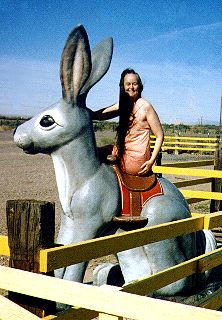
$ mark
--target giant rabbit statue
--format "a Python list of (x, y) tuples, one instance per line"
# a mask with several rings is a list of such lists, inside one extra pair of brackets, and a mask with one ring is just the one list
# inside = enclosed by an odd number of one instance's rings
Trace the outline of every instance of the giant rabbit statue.
[[(86, 98), (89, 91), (104, 75), (109, 68), (112, 56), (113, 46), (112, 39), (108, 38), (96, 46), (91, 52), (86, 31), (82, 25), (78, 25), (69, 35), (62, 52), (60, 73), (62, 89), (62, 99), (17, 128), (14, 135), (14, 142), (27, 153), (32, 154), (42, 153), (51, 155), (53, 161), (58, 191), (62, 209), (60, 227), (57, 242), (66, 245), (94, 238), (98, 235), (98, 231), (103, 229), (120, 211), (120, 197), (119, 188), (116, 176), (112, 168), (108, 164), (101, 163), (97, 155), (96, 143), (90, 111), (86, 106)], [(126, 284), (139, 278), (150, 275), (183, 262), (196, 256), (197, 252), (205, 252), (207, 243), (211, 250), (215, 247), (208, 240), (208, 236), (206, 242), (198, 242), (196, 234), (192, 233), (118, 253), (117, 258)], [(148, 226), (152, 226), (191, 217), (188, 205), (179, 190), (167, 179), (159, 177), (164, 194), (153, 198), (146, 203), (141, 212), (141, 216), (148, 218)], [(155, 293), (166, 296), (191, 291), (196, 288), (200, 277), (189, 276), (164, 287)], [(82, 283), (87, 263), (80, 263), (59, 269), (55, 272), (57, 277)], [(116, 232), (123, 232), (119, 228)], [(204, 282), (203, 275), (200, 282)]]

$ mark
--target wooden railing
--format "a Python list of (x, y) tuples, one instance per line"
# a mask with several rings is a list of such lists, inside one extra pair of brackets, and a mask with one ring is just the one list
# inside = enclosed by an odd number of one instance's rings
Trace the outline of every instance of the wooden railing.
[[(182, 315), (184, 319), (221, 319), (221, 313), (197, 308), (151, 298), (138, 296), (147, 294), (189, 275), (211, 269), (222, 264), (222, 249), (218, 249), (200, 256), (126, 285), (121, 288), (111, 287), (95, 287), (63, 280), (6, 267), (0, 267), (0, 288), (38, 298), (50, 300), (73, 306), (70, 310), (57, 315), (47, 316), (43, 319), (73, 319), (91, 319), (99, 315), (99, 319), (119, 319), (123, 317), (134, 319), (146, 319), (151, 316), (157, 319), (175, 319)], [(199, 214), (187, 219), (146, 228), (117, 235), (108, 236), (103, 238), (86, 241), (73, 245), (41, 250), (40, 255), (41, 272), (45, 272), (55, 268), (61, 267), (98, 257), (173, 237), (204, 229), (209, 229), (222, 225), (222, 213), (206, 214)], [(222, 303), (222, 289), (218, 290), (207, 298), (199, 300), (196, 305), (205, 308), (217, 309)], [(18, 307), (2, 297), (0, 319), (13, 319), (9, 314)], [(6, 237), (0, 237), (0, 254), (9, 253)], [(21, 319), (36, 319), (36, 317), (24, 312)]]
[[(173, 152), (177, 154), (181, 152), (194, 152), (209, 153), (211, 154), (215, 152), (218, 148), (219, 143), (219, 139), (217, 138), (201, 137), (179, 136), (165, 136), (164, 138), (164, 142), (162, 147), (162, 151), (171, 152)], [(155, 136), (151, 136), (151, 148), (153, 148), (155, 140)]]
[[(187, 319), (221, 319), (221, 313), (216, 311), (222, 304), (222, 288), (218, 289), (207, 297), (199, 299), (194, 306), (190, 306), (142, 296), (192, 274), (206, 271), (222, 264), (222, 248), (218, 248), (212, 252), (205, 254), (126, 285), (121, 288), (107, 286), (97, 287), (76, 283), (6, 267), (0, 267), (0, 288), (34, 297), (71, 305), (72, 308), (61, 313), (53, 313), (47, 316), (43, 315), (46, 320), (56, 319), (60, 320), (71, 319), (92, 319), (96, 317), (103, 320), (122, 319), (122, 317), (141, 320), (152, 317), (159, 320), (172, 320), (180, 318)], [(91, 240), (72, 245), (51, 247), (47, 249), (40, 248), (38, 255), (39, 273), (48, 273), (58, 268), (116, 253), (125, 250), (204, 229), (213, 229), (222, 227), (222, 211), (206, 214), (193, 214), (191, 218), (145, 228), (138, 230)], [(180, 188), (211, 182), (215, 179), (222, 179), (222, 171), (218, 170), (194, 169), (196, 167), (214, 166), (214, 160), (194, 161), (187, 163), (172, 163), (153, 167), (153, 172), (170, 175), (181, 175), (189, 177), (198, 177), (198, 179), (180, 181), (174, 183)], [(25, 319), (40, 319), (28, 311), (10, 301), (5, 297), (0, 297), (0, 319)], [(222, 194), (218, 192), (211, 192), (179, 189), (191, 204), (194, 199), (212, 199), (222, 201)], [(0, 255), (10, 256), (9, 241), (8, 236), (0, 236)]]
[[(200, 161), (195, 161), (184, 163), (185, 162), (178, 163), (174, 163), (164, 164), (160, 166), (153, 166), (153, 172), (162, 174), (171, 175), (183, 176), (194, 177), (202, 177), (197, 179), (191, 179), (177, 182), (173, 183), (179, 188), (210, 183), (212, 183), (213, 179), (222, 179), (222, 171), (218, 170), (206, 169), (194, 169), (189, 167), (208, 166), (214, 164), (214, 160), (204, 160)], [(208, 199), (209, 200), (213, 199), (222, 201), (222, 194), (219, 192), (208, 192), (191, 190), (187, 190), (179, 189), (187, 199), (188, 203), (193, 203)]]

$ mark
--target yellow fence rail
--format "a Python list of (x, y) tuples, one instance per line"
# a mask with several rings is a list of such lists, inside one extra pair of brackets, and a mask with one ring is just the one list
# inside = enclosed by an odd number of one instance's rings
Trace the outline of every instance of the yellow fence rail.
[[(81, 242), (77, 244), (65, 245), (48, 249), (42, 249), (40, 252), (40, 271), (45, 273), (56, 269), (62, 267), (104, 256), (144, 245), (150, 243), (156, 242), (170, 238), (179, 236), (204, 229), (211, 229), (222, 225), (222, 213), (203, 214), (195, 214), (194, 217), (145, 228), (126, 232), (121, 234), (108, 236)], [(0, 236), (0, 255), (5, 255), (9, 256), (10, 252), (8, 246), (7, 236)]]
[[(183, 176), (194, 177), (201, 177), (201, 178), (176, 182), (173, 183), (179, 188), (210, 183), (212, 183), (213, 179), (222, 179), (222, 171), (218, 170), (206, 169), (194, 169), (193, 167), (209, 166), (214, 164), (214, 160), (200, 160), (202, 161), (197, 161), (176, 163), (172, 163), (164, 164), (160, 166), (153, 166), (153, 173), (159, 173), (169, 175)], [(179, 189), (182, 193), (187, 199), (188, 203), (192, 203), (199, 202), (205, 200), (222, 200), (222, 194), (219, 192), (209, 192), (189, 190)]]
[[(54, 319), (90, 319), (92, 316), (99, 315), (99, 319), (122, 319), (119, 317), (125, 317), (131, 319), (146, 320), (150, 318), (157, 319), (172, 320), (181, 319), (194, 320), (198, 319), (217, 320), (221, 319), (221, 313), (216, 311), (199, 308), (194, 307), (151, 298), (147, 297), (143, 297), (133, 294), (122, 292), (115, 288), (107, 286), (101, 287), (95, 287), (63, 280), (52, 278), (46, 276), (9, 268), (5, 267), (0, 267), (0, 285), (8, 290), (13, 290), (25, 294), (30, 294), (30, 288), (32, 288), (31, 292), (32, 296), (70, 305), (75, 307), (68, 314), (72, 313), (72, 318), (63, 316), (54, 317)], [(85, 317), (77, 317), (80, 310)], [(87, 317), (87, 310), (92, 311), (91, 315)], [(52, 319), (52, 317), (47, 317), (44, 319)], [(0, 318), (4, 320), (8, 318)], [(37, 319), (33, 317), (32, 319)]]
[[(100, 313), (104, 313), (102, 318), (106, 319), (105, 314), (118, 317), (125, 317), (133, 319), (145, 319), (149, 316), (155, 315), (155, 319), (175, 319), (179, 316), (178, 311), (184, 310), (183, 319), (204, 319), (202, 311), (196, 308), (184, 306), (170, 302), (157, 300), (151, 298), (143, 297), (139, 298), (138, 295), (143, 295), (156, 290), (186, 276), (191, 275), (197, 272), (202, 272), (222, 264), (222, 250), (221, 248), (192, 259), (150, 276), (126, 285), (121, 288), (110, 287), (102, 287), (98, 288), (86, 285), (26, 272), (5, 267), (0, 267), (0, 288), (36, 297), (54, 301), (74, 306), (69, 312), (82, 314), (78, 319), (90, 319)], [(48, 271), (53, 268), (89, 260), (104, 255), (124, 250), (188, 233), (222, 225), (222, 213), (214, 213), (212, 214), (196, 214), (191, 218), (128, 232), (118, 235), (108, 236), (103, 238), (86, 241), (75, 245), (65, 246), (45, 250), (41, 250), (40, 261), (43, 259), (41, 265), (45, 265), (44, 271)], [(221, 304), (221, 290), (219, 290), (207, 300), (200, 301), (199, 305), (204, 307), (218, 308)], [(208, 319), (219, 319), (220, 313), (205, 310)], [(4, 247), (7, 242), (7, 237), (0, 237), (0, 248)], [(49, 320), (57, 317), (57, 316), (44, 317)], [(4, 248), (0, 253), (4, 254), (8, 251)], [(57, 319), (72, 319), (70, 318), (61, 318), (59, 315)], [(66, 261), (61, 263), (61, 259)], [(170, 308), (170, 313), (166, 308)], [(149, 309), (148, 313), (144, 311)]]
[[(168, 151), (172, 150), (176, 153), (184, 151), (195, 152), (202, 152), (213, 153), (218, 149), (219, 141), (218, 143), (218, 138), (199, 137), (179, 136), (165, 136), (164, 138), (164, 142), (162, 147), (162, 151)], [(155, 140), (155, 136), (151, 135), (151, 148), (153, 148)]]
[(173, 167), (158, 166), (154, 166), (153, 168), (153, 172), (156, 173), (179, 175), (188, 176), (206, 177), (211, 178), (222, 178), (222, 171), (218, 170), (213, 170), (199, 169), (195, 169), (183, 168), (181, 171), (181, 168)]
[[(46, 249), (40, 251), (40, 272), (48, 272), (58, 268), (64, 267), (70, 265), (84, 261), (88, 261), (92, 259), (104, 256), (147, 244), (150, 243), (160, 241), (172, 237), (174, 237), (203, 229), (206, 224), (204, 221), (204, 215), (197, 216), (199, 217), (190, 218), (147, 228), (131, 231), (117, 235), (113, 235), (82, 242), (76, 244)], [(9, 254), (9, 249), (7, 249), (7, 236), (0, 236), (0, 255)], [(205, 219), (209, 219), (208, 215)]]
[[(97, 287), (72, 282), (0, 266), (0, 288), (39, 298), (54, 301), (72, 306), (72, 308), (61, 313), (44, 317), (45, 320), (86, 319), (98, 318), (104, 320), (120, 320), (124, 317), (139, 320), (152, 318), (159, 320), (173, 320), (179, 317), (185, 320), (222, 319), (221, 313), (216, 311), (222, 304), (222, 289), (220, 288), (206, 298), (203, 298), (193, 306), (185, 305), (142, 296), (161, 288), (184, 277), (222, 265), (222, 247), (211, 252), (194, 258), (150, 276), (143, 278), (119, 288), (107, 286)], [(65, 267), (77, 263), (101, 257), (147, 244), (205, 229), (217, 228), (222, 226), (222, 212), (206, 214), (193, 214), (191, 218), (163, 224), (87, 241), (76, 244), (40, 250), (39, 256), (40, 272), (46, 273), (61, 267)], [(180, 175), (201, 178), (176, 182), (177, 187), (181, 188), (198, 184), (209, 183), (214, 179), (222, 179), (222, 171), (217, 170), (195, 169), (194, 168), (214, 165), (214, 160), (203, 160), (181, 163), (172, 163), (153, 167), (153, 172), (170, 175)], [(0, 320), (12, 319), (40, 319), (31, 313), (16, 305), (5, 297), (0, 297)], [(222, 200), (222, 194), (218, 192), (208, 192), (181, 189), (181, 191), (188, 200), (197, 199), (201, 200), (206, 199)], [(0, 236), (0, 255), (10, 256), (7, 236)]]

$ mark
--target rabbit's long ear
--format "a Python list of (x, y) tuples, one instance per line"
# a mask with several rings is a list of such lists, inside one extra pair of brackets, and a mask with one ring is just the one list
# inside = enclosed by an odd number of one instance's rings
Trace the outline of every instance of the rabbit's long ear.
[(63, 50), (60, 67), (60, 77), (61, 81), (63, 98), (67, 103), (71, 103), (75, 102), (81, 89), (90, 75), (91, 67), (91, 56), (89, 43), (86, 31), (82, 25), (78, 25), (70, 34), (67, 40)]
[(92, 51), (92, 68), (90, 76), (81, 90), (81, 94), (87, 95), (88, 91), (103, 77), (108, 70), (111, 62), (113, 50), (113, 39), (111, 38), (107, 38), (97, 45)]

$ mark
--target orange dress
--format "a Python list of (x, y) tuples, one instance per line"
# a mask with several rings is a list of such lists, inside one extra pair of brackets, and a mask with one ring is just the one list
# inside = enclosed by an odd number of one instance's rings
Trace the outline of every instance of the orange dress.
[[(140, 113), (139, 111), (146, 102), (143, 98), (139, 98), (136, 102), (133, 109), (134, 120), (132, 125), (127, 134), (125, 140), (125, 151), (121, 160), (121, 169), (125, 172), (132, 174), (137, 175), (140, 170), (141, 172), (141, 166), (145, 161), (149, 160), (151, 156), (150, 143), (150, 128), (147, 122), (140, 119)], [(116, 155), (117, 148), (114, 145), (113, 154)]]

